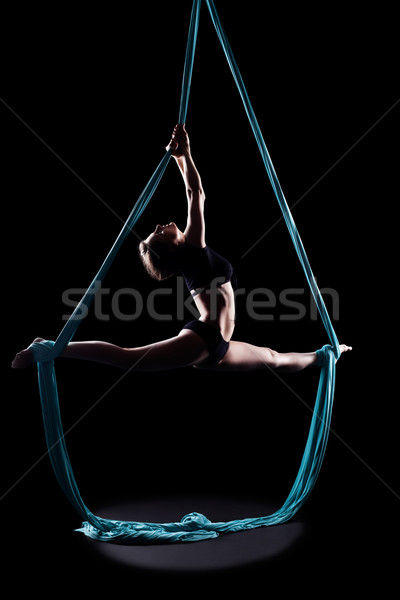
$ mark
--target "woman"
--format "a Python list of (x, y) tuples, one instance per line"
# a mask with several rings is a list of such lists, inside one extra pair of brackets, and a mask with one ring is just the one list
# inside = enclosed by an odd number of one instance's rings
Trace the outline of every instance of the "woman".
[[(95, 361), (129, 370), (156, 371), (191, 366), (210, 369), (249, 370), (268, 368), (290, 371), (298, 371), (310, 366), (319, 364), (319, 352), (297, 353), (279, 353), (271, 349), (231, 340), (235, 325), (235, 311), (234, 292), (232, 284), (233, 270), (229, 262), (206, 245), (204, 211), (205, 195), (200, 177), (192, 158), (189, 139), (185, 126), (177, 124), (174, 129), (171, 140), (167, 148), (171, 150), (184, 180), (188, 205), (187, 226), (183, 232), (173, 222), (166, 225), (159, 225), (139, 246), (140, 257), (148, 273), (157, 280), (168, 278), (181, 271), (200, 314), (199, 320), (187, 323), (178, 335), (172, 338), (142, 347), (124, 348), (102, 341), (71, 342), (63, 353), (63, 357)], [(26, 367), (34, 361), (32, 349), (28, 348), (16, 355), (12, 365), (15, 369)], [(341, 353), (352, 349), (348, 346), (340, 345)], [(42, 341), (41, 337), (34, 341)]]

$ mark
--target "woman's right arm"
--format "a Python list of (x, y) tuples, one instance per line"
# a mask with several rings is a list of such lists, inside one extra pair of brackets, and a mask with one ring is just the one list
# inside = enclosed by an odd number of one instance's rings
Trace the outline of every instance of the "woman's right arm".
[(195, 246), (205, 247), (205, 230), (204, 209), (205, 195), (200, 175), (195, 165), (191, 154), (190, 147), (189, 138), (184, 125), (177, 125), (174, 129), (173, 135), (170, 143), (168, 147), (173, 150), (172, 155), (175, 158), (182, 175), (185, 185), (188, 204), (188, 209), (187, 224), (184, 233), (187, 242)]

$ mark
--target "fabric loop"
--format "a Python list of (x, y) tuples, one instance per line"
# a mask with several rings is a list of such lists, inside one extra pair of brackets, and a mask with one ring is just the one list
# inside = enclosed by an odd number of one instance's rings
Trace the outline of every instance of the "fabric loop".
[[(30, 347), (38, 364), (39, 385), (47, 447), (54, 472), (64, 493), (84, 520), (80, 531), (97, 540), (130, 544), (184, 542), (217, 537), (219, 533), (231, 532), (284, 523), (290, 519), (305, 503), (317, 479), (323, 460), (329, 434), (335, 385), (335, 360), (341, 355), (338, 342), (291, 214), (282, 192), (235, 60), (217, 14), (213, 0), (205, 0), (212, 20), (239, 90), (268, 174), (277, 197), (300, 261), (313, 294), (325, 328), (332, 345), (323, 346), (317, 353), (321, 368), (317, 394), (308, 436), (296, 479), (283, 505), (271, 515), (213, 523), (199, 513), (188, 513), (179, 522), (165, 523), (145, 523), (110, 520), (95, 516), (85, 505), (80, 495), (67, 451), (61, 420), (56, 379), (53, 360), (60, 355), (73, 336), (80, 322), (75, 316), (83, 307), (88, 308), (97, 282), (102, 280), (129, 232), (143, 212), (162, 177), (171, 155), (170, 150), (164, 156), (132, 210), (125, 225), (88, 290), (61, 332), (56, 341), (34, 342)], [(194, 0), (191, 15), (181, 100), (180, 122), (185, 122), (199, 18), (201, 0)]]
[(326, 344), (320, 349), (316, 351), (317, 357), (317, 366), (322, 367), (325, 361), (329, 360), (329, 352), (330, 352), (334, 353), (334, 349), (332, 345), (328, 344)]
[(49, 340), (44, 340), (40, 342), (34, 342), (27, 348), (33, 352), (33, 358), (34, 362), (46, 362), (54, 360), (58, 356), (57, 352), (53, 351), (56, 342)]

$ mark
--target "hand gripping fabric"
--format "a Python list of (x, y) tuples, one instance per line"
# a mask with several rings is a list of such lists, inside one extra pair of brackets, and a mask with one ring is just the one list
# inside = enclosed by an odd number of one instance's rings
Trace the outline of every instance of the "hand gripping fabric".
[[(329, 432), (335, 384), (335, 363), (340, 354), (338, 341), (308, 261), (303, 245), (282, 191), (230, 46), (218, 16), (213, 0), (205, 0), (215, 28), (241, 97), (270, 180), (329, 338), (331, 343), (318, 351), (318, 360), (321, 367), (319, 383), (313, 415), (305, 448), (297, 476), (286, 500), (280, 509), (270, 515), (222, 522), (212, 522), (201, 514), (194, 512), (184, 516), (180, 521), (169, 523), (157, 523), (110, 520), (94, 515), (86, 506), (81, 498), (68, 455), (62, 425), (54, 363), (54, 359), (62, 353), (76, 332), (82, 316), (88, 309), (98, 285), (103, 279), (127, 236), (144, 211), (165, 171), (172, 152), (167, 151), (142, 192), (119, 235), (94, 279), (55, 342), (46, 341), (32, 344), (31, 348), (38, 366), (39, 386), (47, 447), (52, 465), (58, 482), (71, 503), (84, 520), (79, 531), (97, 540), (129, 544), (185, 542), (202, 540), (217, 537), (220, 533), (231, 532), (283, 523), (289, 520), (301, 507), (307, 499), (317, 479), (324, 456)], [(185, 123), (186, 117), (200, 14), (201, 0), (193, 1), (185, 60), (178, 122)]]

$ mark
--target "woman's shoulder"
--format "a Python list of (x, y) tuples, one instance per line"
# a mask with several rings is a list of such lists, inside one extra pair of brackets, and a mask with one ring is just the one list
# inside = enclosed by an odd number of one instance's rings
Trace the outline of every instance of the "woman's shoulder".
[(185, 241), (184, 245), (184, 249), (185, 249), (190, 252), (203, 252), (210, 247), (207, 245), (202, 246), (200, 245), (193, 244), (189, 242)]
[(190, 243), (186, 242), (185, 243), (182, 249), (183, 250), (182, 254), (185, 259), (185, 262), (196, 260), (204, 260), (207, 256), (209, 251), (209, 247), (207, 245), (203, 247), (199, 245), (194, 245)]

